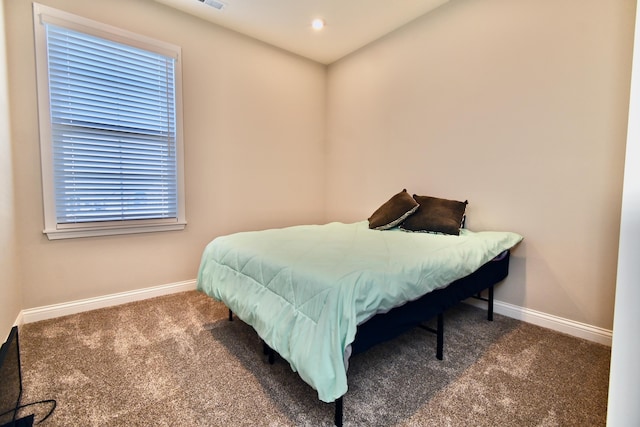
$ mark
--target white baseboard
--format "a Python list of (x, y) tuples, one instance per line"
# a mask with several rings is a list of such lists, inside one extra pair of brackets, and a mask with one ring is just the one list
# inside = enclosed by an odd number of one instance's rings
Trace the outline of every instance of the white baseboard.
[[(196, 280), (187, 281), (152, 287), (81, 300), (22, 310), (15, 321), (17, 325), (39, 321), (122, 304), (169, 294), (192, 290), (196, 289)], [(609, 346), (612, 342), (612, 331), (514, 305), (496, 300), (493, 305), (495, 313), (577, 337)], [(470, 298), (466, 303), (486, 310), (486, 303)]]
[(91, 298), (64, 303), (22, 310), (17, 319), (16, 324), (30, 323), (96, 309), (108, 307), (169, 294), (192, 290), (196, 289), (196, 280), (191, 280), (180, 282), (135, 290), (98, 297)]
[[(500, 301), (494, 300), (494, 313), (502, 315), (573, 336), (581, 338), (608, 346), (612, 346), (612, 331), (567, 319)], [(473, 299), (465, 300), (466, 303), (487, 310), (487, 303)]]

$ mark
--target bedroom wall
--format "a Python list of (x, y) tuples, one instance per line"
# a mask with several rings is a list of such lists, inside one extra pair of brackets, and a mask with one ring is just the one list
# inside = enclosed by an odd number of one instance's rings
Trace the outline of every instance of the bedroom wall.
[(626, 126), (628, 108), (635, 1), (565, 0), (559, 1), (455, 0), (375, 43), (331, 65), (328, 70), (327, 183), (327, 220), (353, 221), (366, 219), (378, 206), (403, 187), (414, 193), (468, 201), (468, 228), (478, 230), (499, 229), (520, 232), (526, 240), (515, 250), (509, 279), (497, 289), (496, 299), (516, 306), (610, 330), (612, 326)]
[(0, 258), (0, 343), (5, 341), (22, 307), (20, 280), (17, 265), (17, 240), (15, 230), (15, 222), (13, 180), (12, 153), (10, 129), (9, 101), (7, 94), (7, 74), (4, 8), (4, 0), (1, 0), (0, 5), (0, 254), (3, 254)]
[(42, 0), (43, 4), (179, 45), (183, 48), (183, 85), (187, 227), (185, 231), (50, 241), (42, 234), (43, 222), (35, 75), (32, 5), (31, 0), (12, 0), (6, 4), (11, 119), (14, 156), (15, 187), (20, 193), (16, 203), (21, 249), (19, 253), (24, 296), (22, 308), (32, 308), (195, 279), (203, 247), (215, 236), (235, 231), (322, 221), (323, 215), (324, 157), (326, 67), (200, 20), (150, 0), (96, 0), (88, 2), (69, 0)]

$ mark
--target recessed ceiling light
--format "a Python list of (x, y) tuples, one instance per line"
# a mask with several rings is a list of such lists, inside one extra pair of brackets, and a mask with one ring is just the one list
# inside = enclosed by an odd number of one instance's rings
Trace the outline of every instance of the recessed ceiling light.
[(321, 30), (323, 27), (324, 29), (325, 24), (324, 20), (320, 18), (317, 18), (313, 20), (311, 25), (314, 30)]

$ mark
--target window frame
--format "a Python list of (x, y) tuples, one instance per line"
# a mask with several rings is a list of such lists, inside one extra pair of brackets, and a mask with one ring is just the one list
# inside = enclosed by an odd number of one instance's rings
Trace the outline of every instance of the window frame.
[[(184, 154), (182, 108), (182, 82), (181, 47), (161, 41), (36, 3), (33, 3), (33, 12), (36, 60), (37, 93), (40, 137), (41, 167), (44, 216), (44, 232), (50, 240), (72, 238), (183, 230), (187, 224), (185, 211), (184, 182)], [(87, 222), (83, 223), (58, 223), (56, 213), (56, 202), (50, 96), (49, 91), (48, 47), (45, 22), (51, 24), (105, 39), (174, 58), (175, 92), (176, 182), (177, 197), (176, 218)]]

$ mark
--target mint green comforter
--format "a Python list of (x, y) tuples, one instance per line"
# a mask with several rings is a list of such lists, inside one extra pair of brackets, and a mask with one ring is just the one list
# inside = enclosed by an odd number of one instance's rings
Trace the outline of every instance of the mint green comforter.
[(320, 401), (332, 402), (347, 392), (345, 349), (354, 341), (357, 326), (377, 313), (387, 311), (468, 275), (506, 249), (511, 248), (523, 239), (519, 234), (508, 232), (474, 232), (462, 230), (460, 236), (437, 235), (424, 233), (411, 233), (396, 229), (381, 231), (369, 229), (367, 220), (353, 224), (335, 223), (238, 233), (214, 239), (204, 250), (199, 271), (197, 288), (217, 300), (221, 301), (241, 319), (252, 326), (263, 340), (290, 364), (303, 380), (317, 390)]

